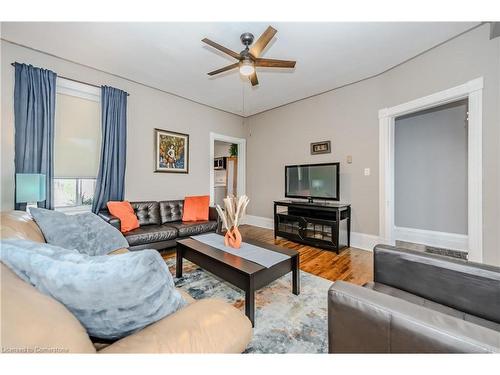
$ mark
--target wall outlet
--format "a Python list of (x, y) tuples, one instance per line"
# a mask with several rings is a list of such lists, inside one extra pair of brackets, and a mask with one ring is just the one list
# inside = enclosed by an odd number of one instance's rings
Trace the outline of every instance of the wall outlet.
[(365, 168), (364, 171), (364, 176), (370, 176), (370, 172), (371, 174), (370, 168)]

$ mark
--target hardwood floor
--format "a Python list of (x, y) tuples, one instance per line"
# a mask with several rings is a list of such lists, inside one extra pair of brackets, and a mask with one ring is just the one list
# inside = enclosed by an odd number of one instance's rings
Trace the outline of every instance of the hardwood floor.
[(346, 281), (360, 285), (373, 280), (373, 256), (372, 252), (358, 249), (352, 247), (341, 251), (338, 255), (334, 252), (300, 244), (279, 237), (274, 241), (273, 230), (247, 225), (241, 225), (240, 229), (243, 239), (249, 238), (273, 244), (298, 251), (300, 255), (300, 269), (307, 272), (333, 281), (340, 280)]
[[(304, 271), (333, 281), (340, 280), (346, 281), (360, 285), (373, 280), (373, 256), (371, 252), (354, 248), (349, 248), (341, 251), (339, 255), (334, 252), (320, 249), (296, 243), (280, 238), (274, 241), (273, 230), (247, 225), (239, 226), (243, 239), (249, 238), (295, 250), (300, 253), (300, 269)], [(163, 257), (169, 257), (176, 256), (174, 252)]]

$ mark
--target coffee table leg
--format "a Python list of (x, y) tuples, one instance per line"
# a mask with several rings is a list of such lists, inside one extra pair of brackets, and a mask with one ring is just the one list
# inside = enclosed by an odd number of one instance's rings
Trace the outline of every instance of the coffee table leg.
[(251, 322), (253, 328), (255, 325), (254, 321), (255, 303), (255, 292), (253, 288), (254, 287), (249, 287), (245, 292), (245, 313)]
[(299, 257), (298, 255), (292, 258), (292, 290), (293, 294), (298, 295), (300, 294), (300, 276), (299, 261)]
[(176, 276), (177, 278), (181, 278), (182, 277), (183, 265), (183, 253), (181, 248), (178, 244), (177, 246), (176, 253)]

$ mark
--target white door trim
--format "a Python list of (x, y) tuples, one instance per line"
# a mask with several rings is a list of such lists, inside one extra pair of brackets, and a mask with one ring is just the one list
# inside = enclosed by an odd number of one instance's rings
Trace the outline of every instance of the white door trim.
[(482, 189), (482, 99), (483, 77), (479, 77), (464, 84), (389, 108), (379, 110), (379, 166), (380, 170), (379, 183), (379, 227), (380, 237), (385, 243), (394, 244), (395, 238), (394, 213), (394, 129), (396, 117), (434, 107), (462, 99), (468, 99), (469, 112), (468, 141), (468, 259), (477, 262), (482, 262), (483, 256)]
[(237, 180), (237, 195), (240, 196), (245, 194), (246, 182), (246, 139), (229, 136), (212, 132), (210, 132), (210, 144), (209, 148), (210, 152), (209, 159), (209, 170), (210, 175), (209, 179), (210, 205), (214, 205), (214, 169), (213, 165), (214, 155), (214, 141), (220, 141), (237, 144), (238, 146)]

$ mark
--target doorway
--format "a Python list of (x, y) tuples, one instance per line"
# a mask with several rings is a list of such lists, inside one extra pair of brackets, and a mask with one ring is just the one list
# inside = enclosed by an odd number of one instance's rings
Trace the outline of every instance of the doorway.
[[(467, 227), (464, 246), (468, 253), (467, 259), (478, 262), (482, 262), (482, 245), (483, 241), (482, 224), (482, 99), (483, 79), (479, 78), (461, 85), (393, 107), (379, 110), (379, 159), (380, 163), (379, 216), (380, 240), (391, 245), (395, 244), (398, 229), (395, 224), (395, 133), (396, 119), (414, 113), (427, 110), (465, 99), (468, 103), (467, 154)], [(434, 232), (426, 238), (429, 232), (423, 233), (413, 230), (412, 235), (420, 235), (421, 242), (426, 241), (432, 246), (431, 241), (440, 241), (433, 244), (445, 243), (449, 241), (456, 241), (457, 237), (451, 238), (444, 232)]]
[(245, 176), (246, 172), (245, 168), (246, 142), (245, 138), (238, 138), (214, 133), (210, 133), (210, 205), (218, 204), (222, 206), (224, 197), (233, 195), (237, 196), (245, 194)]
[(398, 246), (432, 252), (455, 254), (461, 258), (466, 258), (468, 245), (467, 226), (467, 133), (468, 123), (467, 119), (468, 101), (465, 99), (401, 116), (395, 119), (394, 160), (394, 238)]

